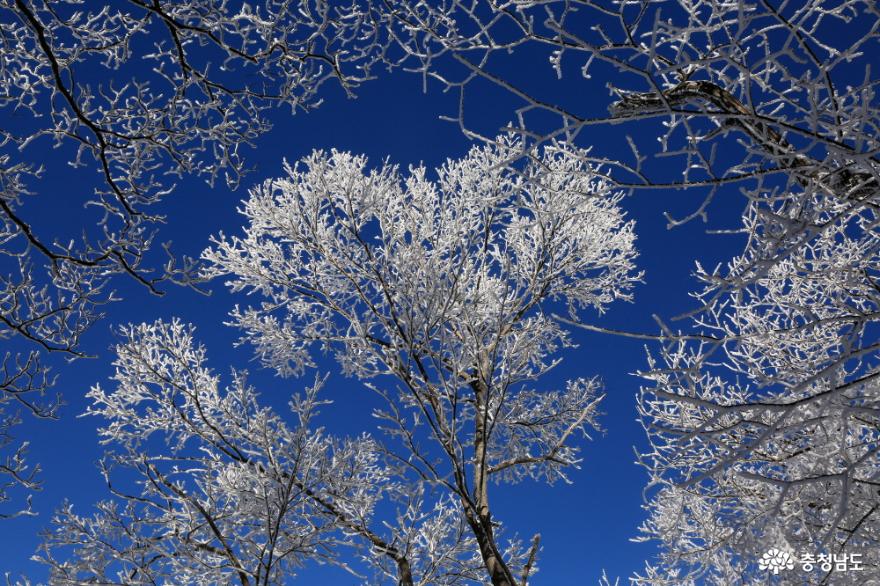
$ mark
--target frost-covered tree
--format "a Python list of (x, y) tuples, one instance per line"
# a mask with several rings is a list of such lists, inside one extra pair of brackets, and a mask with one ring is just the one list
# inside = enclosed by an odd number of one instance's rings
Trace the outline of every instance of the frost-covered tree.
[[(877, 330), (880, 301), (876, 192), (850, 198), (815, 188), (784, 201), (777, 217), (765, 215), (754, 205), (745, 218), (751, 236), (746, 251), (722, 269), (698, 272), (706, 287), (696, 295), (702, 306), (693, 316), (693, 336), (673, 335), (652, 358), (640, 407), (653, 447), (644, 460), (659, 491), (649, 504), (650, 518), (643, 528), (646, 535), (661, 538), (670, 549), (665, 563), (716, 584), (729, 584), (733, 575), (745, 583), (764, 583), (767, 575), (755, 566), (762, 553), (773, 547), (796, 555), (863, 556), (863, 570), (846, 572), (811, 569), (785, 578), (799, 584), (859, 584), (880, 577), (880, 562), (870, 556), (880, 545), (880, 403)], [(802, 233), (796, 241), (779, 240), (780, 233), (795, 229)]]
[[(643, 528), (646, 536), (659, 537), (670, 547), (666, 563), (713, 583), (764, 583), (767, 575), (756, 568), (756, 560), (771, 547), (799, 555), (863, 556), (863, 570), (848, 573), (811, 570), (785, 578), (799, 584), (868, 584), (880, 575), (880, 566), (871, 554), (880, 546), (880, 521), (874, 516), (880, 506), (880, 388), (877, 384), (878, 249), (876, 213), (830, 197), (813, 199), (817, 233), (767, 268), (766, 273), (730, 291), (721, 271), (703, 275), (706, 285), (699, 298), (707, 307), (694, 318), (696, 335), (687, 339), (671, 336), (644, 376), (654, 382), (644, 390), (640, 409), (653, 446), (645, 461), (659, 491), (649, 504), (649, 519)], [(725, 268), (732, 276), (753, 262), (748, 252)], [(753, 238), (757, 241), (766, 236), (758, 231)]]
[(554, 391), (535, 388), (541, 376), (561, 359), (560, 352), (572, 344), (563, 327), (544, 310), (549, 302), (564, 304), (572, 315), (589, 306), (600, 311), (615, 298), (627, 298), (635, 280), (633, 224), (624, 220), (616, 195), (580, 158), (581, 151), (560, 144), (535, 153), (526, 167), (515, 171), (505, 163), (522, 148), (515, 139), (502, 136), (496, 146), (472, 149), (466, 158), (448, 161), (431, 181), (424, 168), (413, 168), (403, 179), (395, 166), (366, 171), (366, 159), (342, 153), (316, 153), (287, 170), (287, 177), (267, 182), (253, 191), (243, 210), (248, 222), (244, 237), (221, 237), (205, 255), (209, 276), (225, 276), (233, 290), (260, 293), (266, 300), (256, 306), (235, 309), (231, 317), (265, 363), (283, 374), (296, 374), (313, 365), (310, 351), (314, 345), (334, 353), (344, 373), (358, 378), (386, 399), (387, 408), (378, 413), (390, 438), (389, 452), (419, 477), (448, 491), (455, 499), (479, 547), (488, 577), (496, 585), (523, 583), (529, 568), (515, 571), (522, 560), (499, 545), (490, 502), (490, 481), (523, 479), (567, 480), (567, 469), (577, 464), (577, 447), (570, 442), (595, 423), (598, 385), (594, 379), (577, 379)]
[[(558, 176), (553, 165), (589, 171), (591, 189), (697, 195), (691, 213), (668, 217), (670, 227), (694, 220), (711, 221), (723, 231), (743, 235), (743, 250), (725, 266), (696, 272), (703, 285), (694, 311), (663, 328), (639, 405), (653, 448), (644, 458), (652, 483), (645, 537), (661, 540), (665, 557), (643, 577), (648, 582), (680, 584), (703, 580), (726, 584), (759, 579), (756, 556), (771, 547), (845, 554), (876, 546), (877, 476), (875, 262), (878, 180), (876, 61), (880, 12), (870, 0), (771, 1), (767, 0), (443, 0), (387, 0), (346, 5), (344, 15), (323, 1), (232, 11), (222, 3), (180, 2), (181, 12), (132, 1), (144, 20), (169, 35), (154, 56), (160, 74), (181, 69), (171, 86), (214, 95), (207, 68), (181, 66), (176, 39), (186, 39), (247, 68), (291, 56), (254, 31), (301, 32), (316, 24), (295, 64), (344, 63), (366, 73), (372, 63), (404, 63), (424, 76), (426, 89), (438, 84), (458, 97), (454, 119), (469, 136), (495, 136), (467, 113), (488, 83), (522, 101), (511, 130), (529, 141), (504, 140), (482, 151), (496, 157), (493, 173), (524, 193)], [(556, 443), (503, 424), (504, 405), (520, 405), (505, 390), (542, 373), (566, 343), (558, 318), (541, 312), (535, 298), (601, 306), (626, 289), (622, 271), (606, 270), (607, 289), (545, 291), (509, 266), (543, 262), (496, 240), (505, 237), (530, 252), (547, 236), (513, 230), (525, 221), (498, 197), (496, 211), (467, 212), (464, 226), (485, 225), (485, 251), (473, 256), (479, 241), (463, 239), (446, 258), (431, 246), (454, 238), (447, 210), (435, 213), (421, 201), (464, 190), (452, 185), (466, 172), (451, 164), (433, 184), (417, 169), (394, 192), (397, 172), (387, 167), (349, 185), (371, 194), (403, 193), (403, 202), (390, 207), (383, 199), (314, 199), (328, 190), (298, 188), (316, 177), (349, 177), (339, 169), (364, 166), (360, 159), (334, 154), (313, 157), (283, 180), (265, 185), (247, 204), (251, 227), (246, 238), (222, 238), (208, 255), (211, 275), (231, 274), (233, 286), (266, 295), (266, 305), (238, 310), (232, 315), (265, 361), (290, 375), (313, 365), (307, 348), (316, 343), (337, 354), (346, 372), (374, 383), (389, 398), (388, 427), (399, 429), (395, 442), (425, 458), (406, 459), (415, 474), (446, 479), (493, 575), (509, 581), (510, 568), (499, 562), (491, 527), (480, 518), (485, 479), (494, 474), (516, 478), (523, 472), (555, 479), (569, 456)], [(35, 233), (10, 223), (6, 240), (28, 240), (27, 255), (48, 256), (59, 291), (106, 275), (28, 239)], [(86, 308), (85, 318), (56, 321), (59, 314), (29, 285), (24, 306), (14, 294), (5, 307), (46, 307), (46, 322), (23, 315), (19, 335), (44, 322), (55, 332), (90, 322), (93, 305), (76, 302), (92, 285), (73, 290), (66, 306)], [(515, 413), (547, 408), (569, 413), (564, 397), (590, 394), (575, 387), (557, 395), (527, 395)], [(100, 162), (103, 148), (85, 120), (69, 113), (51, 117), (73, 127), (91, 159)], [(200, 142), (171, 168), (189, 170), (189, 156), (219, 142), (222, 163), (237, 169), (223, 139), (210, 134), (216, 122), (210, 109), (207, 142)], [(67, 108), (64, 82), (75, 78), (60, 60), (61, 87), (44, 59), (42, 69), (54, 107)], [(536, 58), (561, 81), (564, 97), (523, 63)], [(399, 258), (382, 247), (392, 246), (427, 264), (420, 272), (399, 271)], [(479, 434), (463, 442), (461, 420), (506, 439), (494, 446)], [(417, 425), (434, 443), (421, 443), (403, 422), (408, 409), (421, 410)], [(28, 168), (9, 164), (2, 185), (24, 186)], [(717, 202), (738, 193), (743, 214), (719, 215)], [(23, 388), (44, 372), (37, 362), (20, 360)], [(240, 24), (257, 43), (224, 44)], [(123, 257), (95, 257), (123, 271), (133, 247), (125, 247)], [(46, 5), (36, 22), (69, 22)], [(867, 579), (865, 571), (844, 576), (800, 576), (820, 580)], [(520, 154), (529, 159), (515, 174), (502, 165)], [(136, 140), (129, 143), (163, 158), (167, 150)], [(312, 51), (345, 43), (329, 61)], [(100, 204), (125, 210), (110, 188)], [(390, 377), (401, 386), (393, 395), (376, 380)], [(99, 41), (83, 58), (120, 45)], [(8, 35), (23, 47), (37, 47), (32, 37)], [(492, 314), (472, 310), (487, 299), (496, 305)], [(565, 423), (553, 428), (558, 440), (570, 439)], [(287, 24), (265, 28), (270, 11)], [(525, 361), (498, 371), (493, 360)], [(393, 311), (398, 300), (417, 308), (408, 313)], [(62, 123), (47, 134), (69, 139)], [(405, 228), (410, 217), (420, 221), (418, 234)], [(85, 28), (116, 14), (109, 8)], [(435, 457), (443, 458), (449, 468), (434, 471)], [(596, 143), (591, 151), (570, 146), (585, 141)], [(623, 253), (603, 260), (619, 268)], [(492, 464), (492, 448), (506, 453)], [(538, 155), (536, 141), (551, 149)]]
[[(0, 381), (0, 407), (16, 403), (40, 416), (55, 417), (57, 402), (42, 400), (38, 395), (52, 380), (44, 368), (46, 351), (81, 357), (80, 336), (101, 313), (101, 306), (114, 298), (110, 289), (115, 276), (128, 276), (158, 294), (167, 279), (187, 282), (191, 267), (148, 254), (163, 216), (155, 205), (172, 190), (177, 178), (190, 174), (235, 185), (246, 168), (242, 151), (270, 126), (265, 112), (280, 105), (303, 111), (319, 104), (321, 87), (334, 81), (350, 92), (370, 77), (373, 66), (384, 56), (389, 37), (360, 5), (286, 0), (268, 0), (254, 4), (213, 0), (99, 2), (26, 0), (1, 0), (0, 7), (0, 212), (0, 337), (5, 343)], [(86, 174), (76, 175), (64, 197), (83, 202), (83, 215), (71, 217), (72, 230), (64, 232), (45, 218), (56, 206), (41, 179), (65, 171), (45, 166), (47, 148), (56, 149), (50, 159), (95, 172), (93, 190)], [(15, 484), (34, 485), (19, 448), (0, 467)], [(17, 418), (13, 409), (0, 416), (2, 444), (13, 442), (7, 433)], [(0, 501), (10, 494), (0, 490)]]
[[(172, 584), (252, 586), (287, 583), (306, 562), (335, 563), (347, 568), (356, 555), (403, 585), (460, 584), (476, 576), (480, 566), (472, 539), (464, 530), (458, 511), (446, 497), (431, 498), (430, 488), (418, 481), (399, 482), (398, 467), (368, 435), (337, 440), (314, 423), (318, 408), (329, 403), (319, 398), (320, 381), (291, 398), (289, 418), (259, 405), (256, 391), (247, 382), (245, 372), (234, 372), (227, 386), (207, 365), (206, 350), (193, 339), (193, 329), (175, 320), (122, 328), (116, 351), (114, 389), (108, 392), (96, 385), (88, 395), (94, 401), (88, 413), (105, 419), (98, 432), (110, 449), (102, 465), (113, 498), (98, 504), (96, 514), (80, 517), (68, 505), (61, 510), (37, 558), (51, 567), (51, 584)], [(397, 518), (383, 522), (373, 518), (377, 504), (387, 500), (398, 508)]]
[[(314, 366), (313, 349), (334, 354), (342, 371), (383, 397), (379, 438), (333, 439), (310, 423), (319, 400), (312, 389), (292, 402), (296, 425), (259, 406), (241, 374), (223, 392), (187, 328), (177, 323), (128, 328), (118, 349), (115, 391), (92, 390), (93, 413), (108, 419), (100, 433), (111, 449), (107, 475), (120, 465), (141, 478), (134, 493), (111, 482), (116, 504), (105, 503), (94, 518), (63, 511), (43, 551), (58, 584), (92, 580), (154, 583), (169, 575), (196, 583), (278, 584), (299, 562), (309, 559), (343, 561), (339, 548), (360, 547), (364, 561), (401, 584), (525, 584), (535, 569), (539, 537), (524, 546), (512, 537), (505, 538), (491, 508), (492, 485), (529, 478), (564, 482), (579, 462), (579, 438), (595, 427), (601, 387), (596, 379), (578, 377), (556, 390), (541, 389), (541, 378), (562, 359), (572, 340), (548, 309), (578, 314), (586, 307), (601, 311), (615, 299), (628, 299), (636, 280), (633, 225), (618, 207), (620, 199), (571, 146), (560, 144), (533, 152), (531, 161), (513, 168), (506, 163), (523, 148), (513, 137), (500, 137), (496, 146), (473, 148), (464, 159), (447, 161), (433, 180), (421, 166), (404, 175), (390, 164), (368, 171), (365, 158), (339, 152), (316, 152), (286, 170), (286, 176), (253, 189), (242, 210), (248, 222), (243, 236), (220, 236), (205, 254), (208, 276), (225, 276), (233, 290), (256, 294), (264, 300), (253, 307), (236, 308), (231, 316), (264, 363), (284, 375), (297, 375)], [(386, 498), (397, 507), (394, 518), (373, 519), (375, 504)]]
[[(760, 554), (774, 547), (799, 555), (871, 553), (880, 545), (880, 471), (878, 425), (877, 265), (880, 168), (878, 135), (877, 62), (880, 19), (877, 3), (859, 0), (773, 1), (732, 0), (444, 2), (436, 5), (402, 0), (395, 4), (398, 16), (423, 33), (405, 45), (424, 73), (461, 95), (455, 120), (474, 135), (482, 132), (467, 106), (479, 98), (479, 84), (488, 82), (521, 100), (516, 131), (541, 139), (589, 140), (608, 127), (628, 136), (626, 145), (596, 144), (588, 160), (607, 161), (608, 181), (630, 189), (698, 194), (692, 213), (668, 217), (670, 227), (694, 220), (711, 221), (720, 231), (744, 235), (744, 249), (725, 265), (695, 272), (702, 285), (695, 309), (677, 320), (663, 319), (662, 348), (653, 350), (640, 410), (653, 447), (642, 459), (652, 476), (645, 537), (659, 539), (664, 551), (660, 566), (648, 568), (644, 581), (657, 584), (716, 583), (764, 583), (768, 575), (757, 568)], [(560, 100), (509, 67), (509, 59), (537, 57), (565, 83), (586, 93), (595, 79), (612, 90), (608, 99)], [(790, 583), (862, 583), (878, 579), (878, 560), (855, 572), (789, 574)], [(718, 215), (716, 201), (743, 195), (742, 217)]]

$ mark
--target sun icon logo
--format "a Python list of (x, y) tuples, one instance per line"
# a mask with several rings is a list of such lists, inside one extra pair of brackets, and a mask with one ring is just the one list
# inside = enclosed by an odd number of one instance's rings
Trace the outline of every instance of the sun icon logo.
[(789, 552), (774, 548), (771, 549), (764, 553), (759, 561), (759, 569), (769, 571), (776, 575), (783, 570), (791, 570), (794, 566), (794, 560), (792, 556)]

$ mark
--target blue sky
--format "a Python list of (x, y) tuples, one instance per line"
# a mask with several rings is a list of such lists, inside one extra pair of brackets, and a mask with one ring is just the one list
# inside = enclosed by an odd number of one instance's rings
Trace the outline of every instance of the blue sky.
[[(573, 334), (581, 346), (566, 357), (548, 381), (599, 374), (607, 390), (601, 422), (607, 431), (583, 447), (584, 467), (572, 475), (573, 485), (547, 486), (531, 482), (495, 488), (496, 516), (525, 539), (540, 531), (543, 545), (535, 585), (594, 584), (604, 567), (610, 576), (627, 577), (652, 555), (654, 546), (630, 542), (645, 515), (641, 508), (645, 473), (635, 464), (634, 450), (646, 443), (636, 417), (636, 395), (640, 380), (630, 374), (646, 365), (643, 342), (579, 331)], [(313, 380), (313, 373), (298, 380), (278, 379), (250, 359), (249, 350), (232, 347), (238, 332), (221, 324), (236, 298), (225, 291), (220, 282), (210, 283), (211, 297), (172, 287), (159, 299), (131, 282), (117, 281), (117, 292), (125, 300), (107, 307), (107, 316), (84, 337), (84, 350), (98, 357), (60, 366), (57, 387), (66, 403), (58, 423), (28, 419), (15, 432), (31, 441), (30, 460), (41, 464), (44, 489), (33, 498), (38, 515), (5, 521), (0, 536), (0, 568), (13, 575), (22, 574), (44, 580), (46, 569), (28, 560), (40, 542), (37, 533), (49, 525), (53, 511), (67, 498), (81, 514), (107, 495), (95, 464), (102, 451), (97, 440), (95, 419), (76, 417), (85, 409), (84, 392), (96, 382), (106, 382), (111, 372), (109, 351), (114, 325), (176, 316), (195, 324), (215, 369), (248, 368), (265, 401), (283, 408), (291, 392)], [(334, 148), (367, 154), (376, 165), (386, 158), (403, 166), (422, 162), (430, 168), (465, 153), (470, 144), (455, 125), (438, 119), (441, 114), (453, 114), (457, 100), (431, 86), (425, 95), (420, 77), (398, 71), (363, 85), (354, 101), (335, 88), (326, 87), (324, 104), (315, 111), (291, 116), (288, 109), (272, 113), (273, 131), (259, 139), (246, 158), (253, 169), (242, 188), (280, 174), (283, 159), (294, 161), (316, 148)], [(657, 330), (650, 315), (672, 316), (691, 305), (687, 293), (696, 287), (691, 275), (694, 259), (710, 265), (733, 254), (737, 237), (708, 235), (699, 221), (668, 231), (662, 212), (691, 210), (698, 205), (697, 194), (650, 191), (628, 197), (622, 204), (637, 224), (639, 267), (645, 271), (645, 283), (635, 289), (635, 304), (613, 304), (606, 316), (587, 315), (597, 325), (652, 333)], [(176, 253), (197, 256), (215, 232), (237, 233), (242, 223), (236, 209), (246, 190), (232, 192), (220, 183), (213, 188), (195, 179), (184, 179), (158, 210), (169, 217), (157, 240), (173, 242)], [(89, 190), (90, 172), (66, 170), (66, 150), (52, 150), (48, 142), (29, 150), (47, 166), (47, 178), (36, 186), (42, 195), (23, 209), (45, 218), (44, 230), (79, 229), (70, 221)], [(326, 396), (336, 402), (322, 415), (329, 430), (354, 435), (375, 425), (363, 407), (373, 399), (358, 381), (343, 378), (329, 361), (320, 370), (331, 373)], [(483, 129), (498, 128), (511, 118), (514, 102), (502, 92), (480, 84), (469, 95), (468, 117)], [(552, 87), (560, 100), (595, 101), (597, 110), (605, 107), (608, 95), (587, 93), (584, 81), (573, 75)], [(357, 584), (355, 579), (333, 568), (308, 568), (297, 583)], [(539, 86), (555, 78), (544, 60), (519, 69), (525, 80)], [(580, 136), (581, 145), (621, 142), (622, 128), (608, 127)], [(726, 194), (715, 206), (735, 212), (743, 202), (734, 194)], [(720, 213), (713, 217), (734, 221), (738, 214)]]

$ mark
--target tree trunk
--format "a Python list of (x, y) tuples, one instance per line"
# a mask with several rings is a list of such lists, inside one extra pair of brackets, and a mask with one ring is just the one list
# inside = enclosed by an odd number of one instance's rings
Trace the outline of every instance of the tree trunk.
[(518, 586), (510, 570), (502, 558), (497, 548), (492, 530), (491, 523), (488, 516), (484, 522), (482, 515), (475, 517), (471, 514), (467, 514), (467, 520), (474, 534), (479, 546), (484, 565), (488, 573), (493, 586)]
[(488, 498), (488, 467), (486, 461), (487, 443), (486, 415), (485, 411), (488, 404), (488, 387), (479, 376), (472, 385), (475, 395), (476, 415), (475, 413), (474, 476), (473, 506), (464, 505), (466, 517), (479, 546), (484, 565), (494, 586), (517, 586), (517, 582), (503, 559), (495, 541), (491, 520), (491, 514)]
[(398, 586), (414, 586), (414, 582), (410, 565), (406, 557), (401, 556), (396, 559), (398, 570)]

